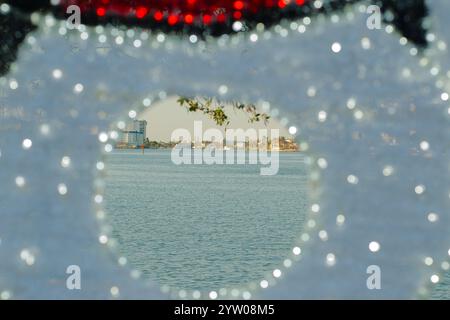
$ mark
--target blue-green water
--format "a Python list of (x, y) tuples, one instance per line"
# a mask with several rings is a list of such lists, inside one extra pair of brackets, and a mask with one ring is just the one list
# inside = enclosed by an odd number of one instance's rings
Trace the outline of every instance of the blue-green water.
[(302, 229), (308, 203), (306, 182), (307, 174), (301, 153), (280, 153), (280, 170), (276, 176), (260, 176), (260, 165), (176, 165), (171, 162), (169, 150), (146, 150), (144, 156), (139, 150), (114, 151), (107, 159), (108, 173), (106, 180), (105, 206), (122, 254), (127, 257), (130, 265), (140, 270), (149, 278), (174, 288), (205, 290), (239, 286), (262, 279), (267, 273), (279, 266), (288, 255)]
[(450, 273), (446, 273), (443, 277), (442, 281), (435, 287), (432, 293), (432, 299), (446, 300), (450, 300)]

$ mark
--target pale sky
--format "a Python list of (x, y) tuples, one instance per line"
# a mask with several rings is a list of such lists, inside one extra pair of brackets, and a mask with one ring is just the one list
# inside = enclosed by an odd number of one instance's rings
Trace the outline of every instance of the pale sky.
[[(193, 135), (194, 121), (200, 120), (203, 121), (203, 132), (210, 128), (216, 128), (220, 130), (224, 133), (224, 128), (216, 125), (215, 122), (201, 112), (188, 112), (186, 107), (181, 107), (177, 101), (178, 97), (174, 96), (161, 101), (158, 101), (136, 117), (140, 120), (145, 120), (148, 122), (147, 127), (147, 136), (150, 141), (170, 141), (171, 134), (176, 129), (183, 128), (188, 130)], [(230, 124), (228, 128), (233, 129), (246, 129), (250, 128), (259, 129), (280, 129), (280, 135), (288, 138), (293, 136), (288, 133), (287, 128), (283, 127), (277, 119), (271, 117), (266, 127), (263, 122), (248, 123), (248, 115), (245, 111), (239, 110), (235, 110), (232, 106), (227, 105), (224, 110), (230, 119)]]

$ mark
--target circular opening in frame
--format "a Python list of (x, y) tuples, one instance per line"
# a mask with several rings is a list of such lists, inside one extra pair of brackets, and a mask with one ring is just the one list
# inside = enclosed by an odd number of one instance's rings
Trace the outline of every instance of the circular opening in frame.
[[(115, 140), (113, 150), (105, 155), (106, 173), (105, 177), (104, 204), (113, 231), (112, 236), (117, 241), (119, 254), (127, 258), (128, 264), (142, 272), (143, 276), (171, 289), (208, 291), (224, 288), (243, 288), (253, 283), (258, 285), (263, 278), (279, 276), (275, 270), (284, 264), (289, 268), (289, 260), (307, 218), (309, 204), (308, 187), (308, 167), (303, 153), (296, 142), (296, 127), (286, 127), (287, 119), (277, 120), (277, 112), (266, 103), (261, 106), (203, 98), (188, 98), (172, 96), (154, 103), (143, 110), (129, 110), (125, 119), (114, 123)], [(150, 100), (143, 103), (150, 105)]]

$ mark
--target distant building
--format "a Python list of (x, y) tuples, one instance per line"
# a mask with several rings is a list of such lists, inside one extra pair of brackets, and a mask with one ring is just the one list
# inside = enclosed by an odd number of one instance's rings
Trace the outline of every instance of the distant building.
[(118, 132), (117, 145), (124, 145), (128, 144), (128, 133), (124, 131), (120, 131)]
[(144, 144), (146, 137), (147, 121), (143, 120), (134, 120), (133, 122), (127, 125), (127, 127), (119, 132), (119, 136), (117, 140), (117, 147), (123, 147), (121, 148), (132, 147), (138, 147)]

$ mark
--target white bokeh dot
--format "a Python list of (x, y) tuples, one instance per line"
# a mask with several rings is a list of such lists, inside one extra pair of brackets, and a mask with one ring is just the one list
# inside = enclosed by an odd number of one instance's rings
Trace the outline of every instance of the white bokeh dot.
[(273, 275), (276, 279), (277, 278), (281, 277), (282, 273), (280, 269), (277, 269), (273, 270)]
[(334, 42), (331, 47), (331, 48), (334, 53), (339, 53), (342, 49), (342, 47), (340, 43), (338, 42)]
[(416, 194), (420, 195), (424, 193), (426, 189), (424, 185), (419, 185), (415, 186), (414, 190)]
[(33, 143), (32, 144), (32, 140), (28, 138), (27, 138), (23, 140), (22, 145), (23, 149), (25, 149), (26, 150), (31, 148)]
[(430, 277), (430, 281), (434, 284), (438, 283), (440, 279), (438, 275), (434, 274)]
[(62, 77), (63, 73), (60, 69), (54, 69), (52, 73), (53, 78), (58, 79), (60, 79)]
[(64, 183), (60, 183), (57, 188), (59, 194), (62, 195), (66, 195), (68, 193), (68, 189), (66, 185)]
[(313, 204), (311, 207), (311, 211), (315, 213), (318, 213), (320, 211), (320, 207), (319, 204)]
[(100, 142), (105, 143), (108, 141), (108, 134), (104, 132), (100, 133), (98, 138)]
[(439, 217), (436, 213), (432, 212), (428, 214), (427, 217), (428, 221), (432, 223), (434, 223), (438, 221)]
[(108, 237), (105, 235), (100, 235), (99, 238), (99, 242), (102, 244), (106, 244), (108, 241)]
[(209, 294), (210, 299), (217, 299), (218, 295), (216, 291), (211, 291)]
[(137, 114), (138, 113), (134, 110), (130, 110), (128, 114), (128, 116), (132, 119), (136, 118)]
[(120, 292), (118, 287), (117, 286), (113, 286), (112, 288), (111, 286), (110, 292), (113, 297), (115, 297), (119, 296), (119, 294)]
[(105, 166), (104, 162), (99, 161), (101, 162), (97, 162), (96, 166), (97, 170), (101, 171), (104, 170)]
[(426, 257), (424, 260), (425, 265), (429, 266), (433, 265), (434, 261), (432, 257)]
[(336, 256), (332, 253), (328, 253), (326, 256), (326, 264), (329, 266), (334, 266), (336, 263)]
[(82, 84), (78, 83), (74, 86), (74, 92), (76, 93), (80, 93), (84, 90), (84, 86)]
[(220, 95), (224, 95), (227, 94), (228, 91), (228, 87), (225, 85), (221, 85), (218, 90), (218, 92)]
[(345, 222), (346, 219), (344, 215), (342, 214), (338, 214), (340, 215), (337, 215), (336, 219), (336, 223), (338, 226), (342, 226)]
[(369, 244), (369, 250), (372, 252), (378, 252), (380, 249), (380, 244), (376, 241), (371, 241)]
[(61, 160), (61, 166), (64, 168), (68, 168), (70, 166), (71, 162), (71, 158), (68, 156), (64, 156)]
[(17, 186), (21, 188), (25, 186), (26, 182), (25, 178), (22, 176), (18, 176), (15, 178), (15, 182)]
[(423, 142), (420, 142), (420, 149), (423, 151), (428, 151), (430, 147), (430, 146), (429, 142), (425, 141), (421, 141)]

